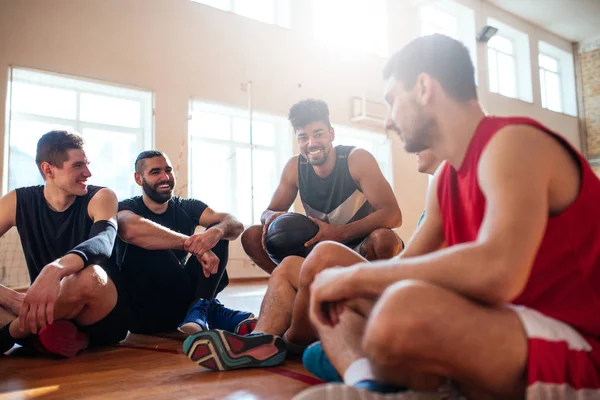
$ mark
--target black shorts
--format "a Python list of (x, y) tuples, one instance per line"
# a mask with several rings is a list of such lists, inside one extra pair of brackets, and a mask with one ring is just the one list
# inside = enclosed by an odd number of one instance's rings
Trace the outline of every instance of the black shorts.
[(91, 325), (82, 326), (73, 321), (80, 331), (89, 334), (90, 346), (97, 346), (114, 344), (118, 343), (127, 336), (128, 330), (127, 308), (125, 298), (119, 293), (117, 303), (111, 312), (101, 320)]

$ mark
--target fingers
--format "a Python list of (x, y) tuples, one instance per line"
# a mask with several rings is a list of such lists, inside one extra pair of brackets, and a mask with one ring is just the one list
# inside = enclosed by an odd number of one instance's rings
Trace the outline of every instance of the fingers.
[(25, 331), (25, 329), (26, 319), (29, 311), (30, 305), (26, 302), (24, 302), (21, 308), (19, 316), (19, 328), (21, 331)]
[(54, 315), (54, 302), (49, 302), (46, 307), (46, 313), (47, 321), (48, 325), (51, 325), (53, 323)]
[(32, 334), (36, 334), (37, 332), (37, 321), (36, 323), (37, 311), (38, 305), (34, 304), (35, 305), (32, 305), (27, 315), (26, 320)]
[(39, 305), (37, 309), (37, 325), (40, 329), (40, 330), (46, 327), (46, 307), (43, 305)]
[(319, 242), (321, 238), (320, 231), (316, 234), (316, 235), (304, 244), (305, 247), (309, 247), (313, 245), (314, 244)]

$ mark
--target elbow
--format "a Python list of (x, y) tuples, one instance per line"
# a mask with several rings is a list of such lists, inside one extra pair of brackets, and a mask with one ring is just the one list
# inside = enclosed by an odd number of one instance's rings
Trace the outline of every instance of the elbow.
[(118, 234), (121, 239), (122, 240), (127, 243), (131, 243), (134, 239), (136, 236), (135, 232), (135, 228), (129, 223), (120, 223), (119, 225)]
[(480, 299), (492, 306), (502, 306), (513, 301), (521, 294), (525, 287), (527, 280), (527, 276), (522, 277), (514, 273), (514, 270), (508, 270), (507, 266), (512, 264), (507, 264), (506, 261), (500, 261), (496, 264), (496, 268), (490, 268), (489, 271), (497, 271), (497, 273), (490, 274), (485, 285), (482, 285), (483, 292), (481, 294)]
[(397, 207), (388, 213), (387, 212), (386, 223), (386, 228), (392, 229), (401, 227), (403, 221), (402, 214), (399, 208)]
[(244, 227), (242, 223), (238, 221), (237, 220), (233, 228), (233, 240), (237, 239), (243, 232), (244, 231)]

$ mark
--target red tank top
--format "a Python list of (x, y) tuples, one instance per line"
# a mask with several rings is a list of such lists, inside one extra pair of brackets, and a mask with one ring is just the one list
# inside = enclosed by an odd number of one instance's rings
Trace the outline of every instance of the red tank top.
[(553, 318), (560, 320), (585, 333), (600, 337), (600, 181), (582, 155), (562, 138), (532, 119), (522, 118), (485, 117), (480, 123), (470, 143), (461, 167), (457, 170), (447, 163), (443, 168), (438, 183), (437, 194), (443, 221), (443, 226), (446, 242), (449, 246), (476, 240), (486, 209), (486, 201), (479, 187), (477, 177), (477, 166), (484, 148), (496, 132), (508, 125), (519, 124), (531, 125), (554, 137), (579, 160), (581, 175), (581, 187), (577, 198), (568, 208), (558, 215), (549, 217), (545, 233), (533, 265), (527, 284), (523, 291), (512, 303), (527, 306)]

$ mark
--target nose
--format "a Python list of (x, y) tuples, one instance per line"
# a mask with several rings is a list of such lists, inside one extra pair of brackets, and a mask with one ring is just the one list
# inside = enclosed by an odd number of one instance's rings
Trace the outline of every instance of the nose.
[(92, 176), (92, 174), (88, 166), (87, 165), (85, 166), (84, 175), (87, 179), (88, 178)]

